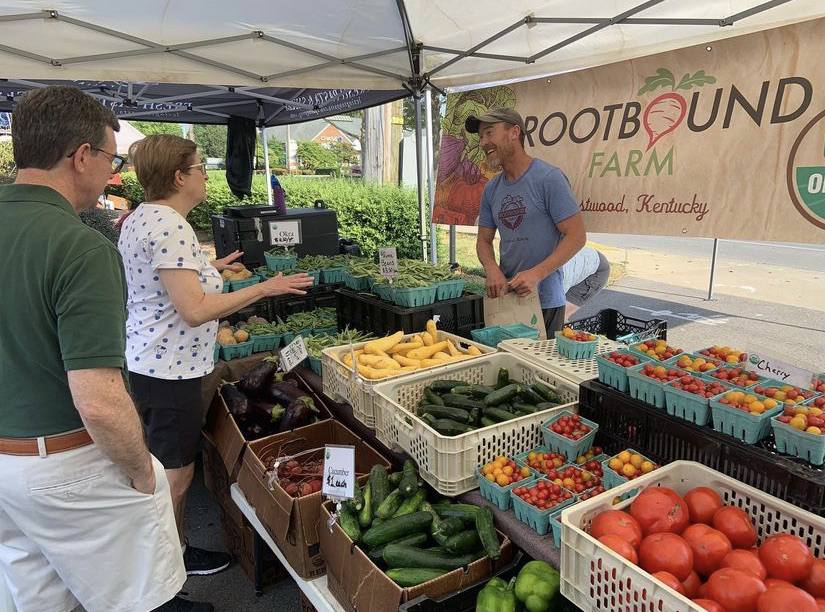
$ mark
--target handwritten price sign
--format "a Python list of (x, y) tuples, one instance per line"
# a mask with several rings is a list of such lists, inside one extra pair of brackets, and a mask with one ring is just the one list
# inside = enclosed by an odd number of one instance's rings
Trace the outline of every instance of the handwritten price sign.
[(322, 493), (330, 497), (337, 498), (352, 499), (354, 496), (355, 478), (354, 456), (355, 450), (354, 446), (326, 445), (324, 455)]
[(301, 220), (293, 220), (291, 221), (271, 221), (268, 223), (269, 227), (270, 244), (274, 246), (288, 246), (297, 244), (301, 244), (302, 240), (301, 235)]
[(386, 277), (395, 277), (398, 273), (398, 267), (397, 252), (395, 247), (383, 247), (379, 249), (379, 262), (380, 274)]
[(286, 372), (291, 371), (308, 357), (306, 346), (303, 337), (299, 335), (289, 344), (280, 351), (280, 358), (283, 371)]

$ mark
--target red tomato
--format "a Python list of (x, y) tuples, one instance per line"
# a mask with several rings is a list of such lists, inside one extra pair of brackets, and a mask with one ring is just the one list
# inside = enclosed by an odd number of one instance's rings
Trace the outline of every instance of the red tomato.
[(700, 577), (695, 571), (691, 571), (687, 579), (682, 582), (685, 594), (689, 598), (693, 598), (698, 597), (699, 591), (702, 584)]
[(750, 550), (738, 549), (734, 549), (725, 556), (722, 560), (720, 567), (732, 567), (751, 572), (764, 581), (767, 576), (767, 571), (757, 555), (753, 554)]
[(688, 506), (690, 523), (700, 523), (711, 524), (714, 513), (724, 505), (719, 495), (712, 489), (708, 487), (696, 487), (688, 492), (683, 498)]
[(768, 588), (757, 600), (757, 612), (776, 612), (782, 610), (790, 612), (818, 612), (816, 600), (808, 593), (796, 587), (792, 586), (776, 585)]
[(645, 537), (639, 548), (638, 554), (640, 567), (651, 574), (661, 570), (671, 573), (680, 581), (687, 579), (692, 569), (693, 563), (693, 553), (689, 545), (680, 536), (670, 533), (656, 533)]
[(659, 571), (652, 574), (652, 576), (662, 582), (669, 587), (675, 590), (685, 596), (685, 590), (683, 584), (672, 574), (666, 571)]
[(721, 605), (726, 612), (756, 612), (758, 598), (766, 591), (766, 587), (761, 580), (751, 573), (733, 568), (722, 568), (713, 573), (707, 581), (707, 596)]
[(803, 540), (796, 536), (788, 534), (774, 534), (765, 539), (759, 548), (759, 556), (766, 568), (769, 577), (782, 579), (793, 582), (807, 578), (813, 565), (813, 556), (810, 550)]
[(704, 524), (692, 524), (682, 533), (682, 537), (692, 549), (694, 561), (693, 568), (700, 574), (706, 577), (713, 573), (720, 565), (723, 558), (732, 551), (731, 543), (723, 533)]
[(630, 507), (630, 514), (638, 521), (644, 535), (649, 535), (655, 533), (668, 532), (679, 534), (689, 525), (689, 514), (684, 500), (673, 490), (665, 487), (650, 487), (645, 489), (635, 498)]
[(699, 606), (703, 609), (709, 612), (727, 612), (720, 604), (712, 600), (706, 599), (699, 598), (701, 599), (692, 599), (693, 603)]
[(697, 598), (702, 599), (707, 599), (707, 582), (703, 582), (699, 587), (697, 594)]
[(635, 565), (638, 563), (638, 558), (636, 550), (628, 541), (617, 535), (613, 534), (606, 534), (597, 539), (600, 542)]
[(734, 506), (723, 506), (713, 515), (712, 526), (726, 535), (734, 548), (743, 548), (748, 549), (754, 546), (757, 540), (757, 531), (750, 518), (742, 509)]
[(821, 612), (825, 612), (825, 599), (819, 598), (818, 597), (815, 601), (819, 607), (819, 611)]
[(776, 578), (768, 578), (763, 581), (766, 587), (771, 588), (769, 587), (779, 585), (786, 586), (794, 586), (793, 584), (787, 581)]
[(817, 597), (825, 595), (825, 561), (821, 559), (814, 559), (811, 569), (807, 577), (796, 584), (813, 596)]
[(590, 529), (590, 535), (598, 540), (602, 535), (610, 534), (617, 535), (628, 541), (636, 550), (642, 540), (642, 529), (636, 520), (629, 514), (620, 510), (608, 510), (599, 514), (593, 519)]

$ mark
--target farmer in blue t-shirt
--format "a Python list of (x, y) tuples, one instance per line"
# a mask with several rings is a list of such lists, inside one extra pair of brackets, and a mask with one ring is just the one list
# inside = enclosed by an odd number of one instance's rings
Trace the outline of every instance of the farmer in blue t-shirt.
[[(467, 133), (477, 133), (488, 164), (500, 166), (502, 171), (486, 184), (482, 194), (478, 226), (477, 253), (486, 273), (487, 296), (495, 298), (511, 290), (523, 297), (538, 289), (548, 338), (563, 327), (565, 300), (560, 269), (586, 242), (586, 234), (578, 205), (566, 176), (558, 168), (530, 156), (524, 151), (525, 129), (522, 117), (512, 108), (495, 108), (480, 116), (470, 116), (464, 121)], [(496, 231), (500, 233), (500, 265), (496, 261), (493, 244)]]

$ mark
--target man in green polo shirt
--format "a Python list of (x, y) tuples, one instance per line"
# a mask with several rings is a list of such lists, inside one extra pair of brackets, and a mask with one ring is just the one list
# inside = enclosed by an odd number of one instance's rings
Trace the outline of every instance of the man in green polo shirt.
[(125, 280), (118, 250), (106, 238), (80, 221), (77, 212), (93, 206), (112, 173), (119, 170), (124, 160), (116, 154), (114, 132), (119, 126), (112, 112), (78, 89), (69, 87), (48, 87), (25, 94), (13, 111), (12, 138), (17, 171), (16, 184), (0, 187), (0, 240), (7, 258), (0, 271), (0, 393), (0, 534), (0, 574), (5, 574), (18, 612), (71, 611), (80, 603), (89, 612), (119, 610), (139, 612), (160, 609), (211, 610), (211, 606), (182, 601), (175, 596), (186, 578), (166, 479), (162, 465), (148, 453), (137, 412), (124, 385)]

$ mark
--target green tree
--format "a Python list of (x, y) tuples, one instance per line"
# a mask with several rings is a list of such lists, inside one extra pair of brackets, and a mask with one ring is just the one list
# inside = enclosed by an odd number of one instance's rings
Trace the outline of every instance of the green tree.
[(14, 161), (13, 154), (12, 142), (8, 140), (6, 141), (0, 141), (0, 183), (12, 182), (16, 170), (16, 166)]
[(297, 142), (296, 157), (300, 158), (300, 165), (302, 169), (314, 171), (318, 168), (338, 168), (338, 161), (336, 155), (331, 151), (312, 141), (305, 140)]
[(194, 125), (194, 139), (198, 146), (203, 157), (208, 157), (224, 159), (226, 155), (226, 151), (227, 129), (225, 125)]
[(169, 134), (178, 136), (182, 135), (181, 127), (179, 123), (154, 122), (148, 121), (129, 121), (130, 124), (146, 136), (160, 134)]
[(348, 168), (358, 159), (358, 154), (349, 142), (345, 141), (333, 143), (330, 149), (338, 160), (338, 167), (344, 166)]
[[(285, 167), (286, 163), (286, 151), (283, 143), (274, 139), (269, 139), (267, 143), (268, 147), (270, 168), (275, 167)], [(258, 170), (265, 168), (265, 163), (263, 151), (263, 142), (261, 138), (258, 138), (256, 144), (255, 163)]]

